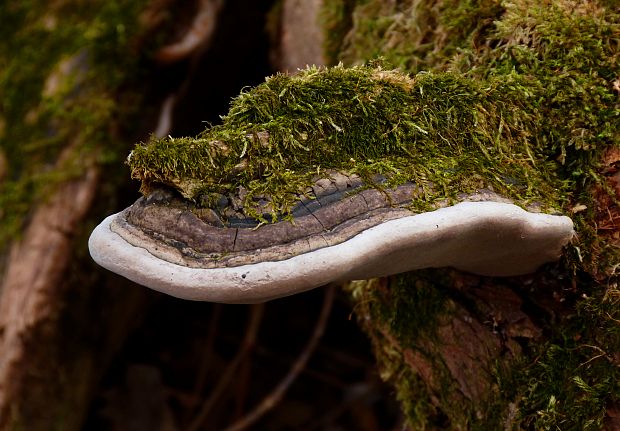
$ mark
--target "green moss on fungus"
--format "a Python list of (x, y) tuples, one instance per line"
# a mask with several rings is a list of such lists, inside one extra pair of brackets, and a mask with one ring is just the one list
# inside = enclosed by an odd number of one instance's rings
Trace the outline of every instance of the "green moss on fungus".
[(156, 138), (135, 148), (128, 161), (134, 177), (142, 180), (145, 193), (155, 184), (165, 184), (178, 189), (185, 197), (201, 203), (213, 193), (226, 194), (243, 187), (249, 191), (245, 209), (250, 212), (255, 195), (270, 195), (277, 213), (285, 213), (317, 176), (326, 176), (325, 171), (333, 169), (359, 174), (369, 180), (374, 173), (389, 177), (388, 186), (413, 181), (424, 190), (415, 206), (453, 198), (459, 193), (489, 188), (523, 203), (534, 201), (553, 203), (558, 202), (563, 184), (555, 178), (554, 164), (537, 156), (542, 150), (533, 146), (529, 137), (536, 126), (520, 113), (520, 99), (506, 100), (510, 91), (500, 80), (480, 84), (451, 73), (438, 74), (422, 73), (412, 77), (376, 66), (342, 67), (309, 68), (294, 76), (277, 75), (236, 98), (222, 124), (208, 129), (195, 138)]

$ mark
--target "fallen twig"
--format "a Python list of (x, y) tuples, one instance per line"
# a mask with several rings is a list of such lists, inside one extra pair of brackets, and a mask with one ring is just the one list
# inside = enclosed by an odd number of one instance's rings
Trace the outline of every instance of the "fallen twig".
[(240, 348), (228, 367), (224, 372), (208, 398), (202, 406), (198, 414), (188, 427), (186, 431), (195, 431), (199, 430), (204, 421), (224, 391), (229, 385), (235, 374), (239, 366), (247, 355), (249, 354), (254, 346), (264, 309), (264, 304), (251, 305), (251, 312), (246, 332)]
[(199, 3), (199, 8), (190, 27), (187, 32), (180, 41), (165, 46), (159, 49), (155, 55), (156, 60), (162, 63), (170, 63), (179, 61), (190, 56), (201, 47), (207, 43), (213, 34), (216, 27), (216, 22), (217, 16), (223, 4), (223, 0), (201, 0)]
[(251, 411), (246, 416), (227, 427), (224, 431), (241, 431), (247, 428), (256, 422), (280, 402), (291, 385), (296, 379), (305, 367), (309, 359), (316, 348), (321, 337), (324, 332), (333, 303), (335, 294), (335, 285), (329, 285), (326, 289), (324, 302), (318, 319), (313, 332), (306, 345), (287, 374), (277, 386)]

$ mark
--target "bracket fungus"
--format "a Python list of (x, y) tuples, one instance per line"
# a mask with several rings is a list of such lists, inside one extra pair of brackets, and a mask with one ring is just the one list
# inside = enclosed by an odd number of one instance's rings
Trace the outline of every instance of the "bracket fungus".
[[(512, 107), (501, 113), (501, 128), (493, 120), (499, 115), (491, 97), (499, 97), (500, 89), (480, 89), (457, 77), (425, 74), (412, 78), (397, 72), (370, 67), (307, 69), (294, 76), (279, 75), (236, 99), (221, 126), (212, 127), (196, 138), (152, 138), (148, 144), (136, 146), (128, 161), (134, 177), (141, 180), (144, 197), (120, 213), (107, 217), (94, 231), (89, 241), (91, 255), (100, 265), (141, 284), (180, 298), (232, 303), (254, 303), (290, 295), (332, 282), (383, 276), (430, 267), (450, 267), (487, 276), (510, 276), (533, 272), (544, 263), (556, 260), (573, 235), (573, 224), (568, 217), (523, 209), (538, 206), (549, 213), (554, 210), (543, 203), (555, 186), (545, 186), (546, 164), (532, 167), (529, 144), (507, 126)], [(539, 178), (540, 186), (532, 187), (525, 181)]]
[[(509, 276), (534, 272), (541, 264), (558, 259), (562, 248), (572, 237), (573, 225), (568, 217), (529, 212), (511, 203), (487, 200), (467, 201), (415, 215), (407, 208), (414, 185), (403, 185), (391, 190), (364, 189), (354, 194), (348, 191), (352, 181), (337, 176), (327, 183), (331, 186), (310, 200), (304, 198), (292, 211), (294, 221), (282, 220), (261, 226), (252, 218), (230, 217), (225, 220), (213, 209), (200, 209), (164, 190), (158, 190), (121, 212), (105, 219), (94, 231), (89, 242), (91, 255), (101, 265), (140, 284), (180, 298), (230, 303), (254, 303), (290, 295), (337, 281), (383, 276), (430, 267), (450, 267), (487, 276)], [(233, 209), (227, 205), (222, 212)]]

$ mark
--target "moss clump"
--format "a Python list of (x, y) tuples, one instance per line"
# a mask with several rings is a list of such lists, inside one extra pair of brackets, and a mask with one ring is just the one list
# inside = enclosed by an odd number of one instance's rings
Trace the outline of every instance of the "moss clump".
[[(410, 273), (391, 279), (390, 287), (387, 289), (387, 283), (382, 284), (381, 279), (374, 279), (367, 281), (354, 281), (347, 284), (347, 289), (356, 300), (364, 296), (369, 283), (378, 296), (367, 302), (360, 302), (358, 307), (363, 307), (365, 313), (373, 315), (386, 324), (390, 331), (399, 336), (404, 336), (396, 341), (405, 347), (410, 347), (414, 345), (417, 338), (434, 334), (437, 323), (442, 316), (448, 314), (449, 310), (448, 300), (444, 294), (436, 289), (437, 285), (450, 286), (450, 278), (445, 273), (434, 270), (420, 270), (414, 274)], [(391, 306), (386, 306), (387, 302)], [(414, 285), (415, 289), (410, 288)]]
[[(337, 54), (330, 57), (349, 65), (358, 64), (380, 56), (401, 69), (414, 72), (421, 70), (446, 70), (454, 54), (464, 49), (483, 44), (486, 36), (493, 28), (493, 22), (501, 16), (503, 9), (501, 2), (497, 0), (432, 0), (422, 1), (408, 0), (395, 2), (383, 1), (356, 1), (333, 0), (325, 2), (324, 13), (329, 19), (329, 27), (326, 32), (326, 44), (328, 48), (337, 46), (341, 48)], [(343, 10), (350, 10), (350, 15), (338, 23), (332, 22), (342, 14)], [(350, 31), (344, 35), (342, 31), (331, 31), (344, 27)]]
[[(514, 429), (560, 430), (599, 430), (604, 428), (606, 410), (620, 402), (620, 366), (617, 354), (620, 350), (620, 294), (615, 281), (609, 286), (576, 303), (574, 312), (561, 322), (553, 323), (545, 319), (543, 328), (550, 333), (546, 342), (530, 344), (530, 352), (504, 364), (499, 363), (494, 375), (498, 396), (489, 403), (489, 411), (501, 412), (498, 424), (506, 423), (505, 409), (512, 409), (511, 419)], [(488, 429), (488, 417), (473, 422), (474, 429)], [(582, 279), (581, 289), (585, 286)]]
[(175, 187), (186, 197), (200, 203), (213, 194), (228, 194), (242, 187), (247, 189), (246, 210), (250, 212), (256, 195), (270, 195), (277, 213), (286, 213), (313, 179), (331, 169), (358, 173), (369, 181), (374, 173), (389, 177), (388, 186), (413, 181), (425, 191), (414, 205), (418, 206), (487, 187), (521, 202), (538, 201), (554, 204), (559, 201), (563, 184), (555, 178), (554, 164), (539, 155), (543, 150), (533, 146), (530, 137), (536, 127), (521, 110), (520, 99), (506, 100), (506, 94), (512, 91), (499, 80), (480, 84), (451, 73), (441, 74), (422, 73), (412, 77), (376, 66), (338, 67), (331, 68), (310, 68), (294, 76), (277, 75), (235, 99), (221, 125), (210, 128), (195, 138), (173, 138), (155, 139), (134, 149), (128, 161), (134, 177), (142, 180), (144, 192), (159, 183)]
[(576, 308), (576, 313), (560, 326), (555, 328), (550, 342), (536, 350), (537, 360), (524, 366), (515, 377), (520, 380), (517, 386), (524, 391), (518, 395), (522, 404), (520, 410), (522, 424), (536, 429), (597, 430), (602, 428), (606, 410), (620, 402), (620, 362), (618, 356), (620, 349), (620, 296), (617, 284), (613, 284), (602, 291), (598, 291), (578, 304)]
[[(444, 429), (450, 420), (431, 402), (433, 394), (427, 383), (402, 359), (408, 355), (422, 356), (429, 367), (442, 367), (441, 361), (431, 345), (423, 340), (435, 340), (438, 325), (452, 314), (452, 303), (448, 296), (438, 286), (450, 287), (450, 278), (445, 272), (438, 270), (424, 270), (389, 279), (373, 279), (365, 281), (356, 281), (348, 283), (346, 288), (355, 300), (355, 311), (358, 316), (366, 316), (358, 321), (371, 337), (376, 356), (380, 364), (380, 373), (383, 380), (399, 382), (396, 395), (408, 419), (411, 429), (424, 429), (430, 425)], [(464, 414), (462, 406), (455, 405), (454, 409)], [(451, 385), (446, 379), (445, 385)]]
[(583, 240), (573, 251), (591, 273), (608, 274), (618, 261), (618, 253), (602, 240), (603, 236), (596, 230), (598, 201), (609, 199), (618, 204), (614, 191), (609, 189), (601, 193), (593, 192), (597, 185), (604, 187), (609, 183), (601, 173), (603, 155), (610, 149), (620, 147), (620, 115), (619, 92), (613, 88), (618, 78), (618, 35), (620, 31), (620, 15), (617, 9), (605, 9), (596, 2), (555, 1), (544, 7), (530, 0), (522, 0), (506, 3), (506, 12), (489, 44), (496, 47), (477, 54), (470, 52), (455, 64), (460, 70), (469, 69), (471, 77), (484, 79), (502, 76), (531, 95), (531, 107), (536, 122), (544, 125), (537, 139), (542, 141), (548, 152), (559, 163), (558, 174), (570, 184), (565, 195), (571, 199), (566, 203), (572, 206), (579, 204), (587, 206), (587, 210), (572, 216)]
[(352, 14), (358, 0), (332, 0), (327, 2), (323, 2), (320, 12), (320, 21), (322, 24), (324, 36), (323, 49), (327, 64), (334, 65), (339, 63), (340, 59), (340, 52), (342, 51), (345, 37), (350, 30), (353, 24), (353, 18)]

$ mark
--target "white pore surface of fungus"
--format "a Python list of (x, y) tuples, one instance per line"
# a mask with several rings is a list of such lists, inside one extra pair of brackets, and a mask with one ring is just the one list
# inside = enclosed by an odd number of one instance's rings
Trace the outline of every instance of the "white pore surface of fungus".
[[(344, 242), (280, 261), (268, 261), (240, 266), (205, 269), (182, 266), (156, 257), (146, 249), (134, 246), (110, 229), (110, 224), (116, 214), (108, 217), (94, 230), (89, 240), (90, 254), (98, 264), (135, 282), (164, 293), (185, 299), (229, 303), (257, 303), (301, 292), (333, 282), (385, 276), (425, 268), (450, 267), (485, 276), (512, 276), (532, 273), (543, 264), (558, 259), (564, 246), (568, 243), (574, 234), (572, 221), (569, 217), (528, 212), (516, 205), (494, 202), (464, 202), (452, 206), (388, 221), (368, 229)], [(153, 248), (158, 246), (153, 239)]]

